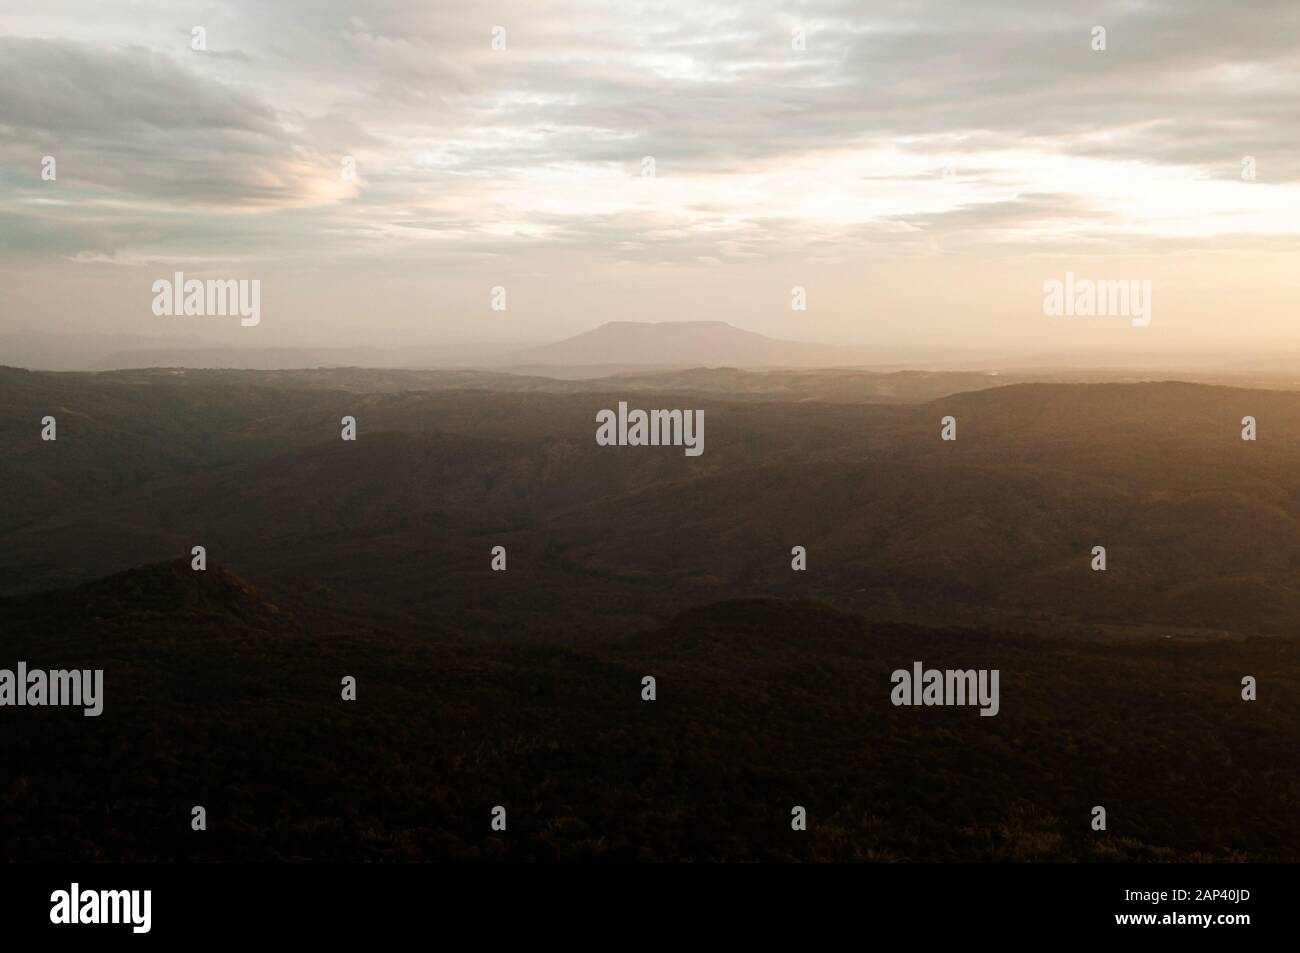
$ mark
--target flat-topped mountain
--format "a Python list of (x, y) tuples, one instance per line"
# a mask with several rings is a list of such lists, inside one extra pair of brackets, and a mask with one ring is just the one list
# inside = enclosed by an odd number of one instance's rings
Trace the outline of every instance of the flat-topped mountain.
[(592, 330), (558, 342), (517, 352), (502, 360), (502, 366), (535, 365), (587, 365), (689, 367), (782, 367), (841, 366), (866, 363), (867, 350), (776, 339), (737, 328), (723, 321), (648, 322), (611, 321)]

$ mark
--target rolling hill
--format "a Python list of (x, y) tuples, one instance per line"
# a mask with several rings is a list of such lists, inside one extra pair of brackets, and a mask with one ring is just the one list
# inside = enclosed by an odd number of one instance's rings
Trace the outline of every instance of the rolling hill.
[[(215, 564), (202, 574), (175, 562), (145, 567), (63, 591), (0, 600), (6, 659), (104, 670), (104, 712), (93, 719), (76, 710), (8, 709), (0, 724), (0, 745), (12, 770), (0, 788), (0, 854), (7, 860), (247, 861), (479, 859), (998, 861), (1296, 860), (1300, 853), (1295, 750), (1300, 737), (1300, 644), (1292, 640), (1043, 644), (1042, 639), (1003, 632), (876, 623), (808, 600), (749, 599), (697, 606), (602, 646), (578, 650), (529, 642), (500, 646), (460, 643), (431, 618), (408, 632), (341, 618), (305, 593), (284, 604)], [(1001, 673), (1001, 712), (987, 719), (968, 708), (905, 708), (889, 704), (890, 671), (918, 660), (939, 667), (997, 667)], [(1236, 692), (1243, 671), (1261, 674), (1260, 701), (1244, 704)], [(508, 832), (491, 832), (488, 812), (498, 803), (508, 810)], [(1090, 830), (1090, 810), (1099, 803), (1109, 811), (1108, 831)], [(789, 829), (793, 804), (808, 811), (807, 832)], [(190, 831), (190, 808), (206, 808), (208, 831)], [(356, 701), (340, 699), (343, 675), (357, 679)], [(657, 699), (642, 701), (642, 678), (657, 679)]]
[[(43, 374), (4, 372), (0, 468), (9, 492), (0, 519), (0, 592), (17, 593), (66, 585), (188, 553), (193, 544), (277, 592), (308, 590), (333, 605), (407, 624), (436, 612), (469, 637), (502, 640), (544, 636), (563, 642), (601, 640), (697, 603), (752, 596), (812, 598), (875, 618), (1097, 635), (1199, 637), (1293, 634), (1299, 608), (1300, 396), (1178, 383), (1012, 385), (906, 404), (837, 403), (703, 394), (688, 374), (686, 391), (559, 389), (420, 388), (418, 376), (385, 391), (367, 390), (363, 371), (318, 372)], [(705, 454), (693, 460), (667, 448), (601, 448), (594, 443), (594, 413), (632, 395), (641, 406), (702, 407), (708, 422)], [(60, 418), (58, 442), (39, 441), (39, 419), (48, 412)], [(1239, 421), (1248, 413), (1259, 420), (1260, 440), (1241, 441)], [(358, 418), (359, 441), (339, 440), (341, 416)], [(489, 550), (506, 546), (510, 570), (491, 572)], [(941, 417), (958, 419), (957, 441), (939, 440)], [(791, 548), (807, 547), (808, 572), (791, 571)], [(1091, 572), (1091, 549), (1107, 546), (1108, 570)]]

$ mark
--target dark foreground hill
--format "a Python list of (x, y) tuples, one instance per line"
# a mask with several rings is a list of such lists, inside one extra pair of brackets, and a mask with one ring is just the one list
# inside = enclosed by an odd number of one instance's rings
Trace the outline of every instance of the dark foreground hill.
[[(68, 709), (0, 708), (0, 855), (5, 859), (233, 860), (501, 858), (916, 860), (1300, 859), (1300, 646), (1289, 640), (1111, 643), (1054, 641), (997, 632), (874, 623), (814, 602), (760, 599), (706, 605), (584, 651), (527, 643), (505, 646), (456, 644), (434, 618), (423, 631), (400, 632), (343, 621), (313, 602), (271, 604), (258, 588), (213, 565), (204, 574), (175, 563), (136, 570), (65, 592), (0, 599), (1, 666), (105, 668), (105, 707), (98, 719)], [(975, 708), (903, 708), (889, 704), (890, 672), (918, 660), (938, 668), (999, 668), (1000, 714), (981, 718)], [(1259, 701), (1241, 701), (1240, 679), (1259, 676)], [(507, 807), (507, 831), (489, 830), (494, 805)], [(194, 805), (207, 808), (208, 831), (189, 829)], [(1107, 808), (1108, 831), (1089, 829), (1094, 805)], [(359, 682), (356, 702), (339, 698), (345, 674)], [(790, 830), (795, 804), (808, 811), (807, 832)], [(644, 675), (657, 678), (658, 700), (641, 700)]]

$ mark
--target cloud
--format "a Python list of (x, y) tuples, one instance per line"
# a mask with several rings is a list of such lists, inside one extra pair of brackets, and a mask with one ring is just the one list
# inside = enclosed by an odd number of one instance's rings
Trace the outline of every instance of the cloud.
[(351, 192), (341, 180), (338, 163), (292, 132), (275, 109), (250, 92), (229, 87), (189, 69), (170, 56), (137, 47), (99, 49), (77, 42), (0, 36), (0, 125), (7, 129), (0, 157), (37, 175), (42, 154), (56, 157), (60, 182), (93, 192), (90, 199), (243, 210), (315, 205), (336, 201)]
[[(562, 0), (483, 0), (467, 6), (408, 0), (240, 0), (214, 7), (141, 0), (129, 20), (90, 0), (62, 0), (0, 14), (0, 259), (53, 256), (86, 272), (100, 263), (247, 260), (361, 272), (387, 261), (445, 273), (467, 261), (523, 267), (564, 257), (577, 270), (643, 265), (661, 274), (721, 274), (740, 266), (792, 272), (811, 262), (1089, 253), (1180, 254), (1190, 247), (1224, 254), (1289, 243), (1300, 217), (1300, 157), (1292, 138), (1300, 120), (1300, 7), (1291, 0), (1254, 0), (1248, 13), (1213, 0), (1102, 0), (1096, 3), (1008, 0), (790, 0), (777, 6), (708, 0), (665, 2)], [(189, 24), (205, 23), (213, 56), (189, 50)], [(40, 156), (58, 159), (58, 183), (40, 181)], [(1107, 50), (1090, 48), (1095, 25), (1107, 29)], [(356, 181), (340, 176), (343, 157), (356, 159)], [(490, 46), (495, 26), (506, 29), (506, 49)], [(639, 174), (643, 156), (655, 157), (654, 179)], [(1253, 157), (1257, 180), (1242, 181), (1244, 158)]]

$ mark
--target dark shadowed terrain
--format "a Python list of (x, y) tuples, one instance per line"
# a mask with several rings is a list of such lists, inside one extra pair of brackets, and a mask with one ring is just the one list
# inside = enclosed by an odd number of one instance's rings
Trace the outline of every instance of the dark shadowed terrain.
[[(1300, 644), (1293, 639), (1300, 612), (1300, 394), (1172, 382), (1007, 384), (989, 375), (798, 371), (674, 370), (577, 382), (470, 371), (128, 371), (58, 375), (0, 368), (0, 666), (105, 668), (106, 711), (0, 708), (0, 849), (7, 859), (303, 859), (472, 857), (678, 859), (1297, 859), (1300, 855)], [(1001, 714), (982, 719), (975, 708), (896, 708), (889, 703), (890, 673), (912, 665), (1001, 670)], [(643, 408), (704, 408), (705, 453), (595, 445), (595, 413), (622, 400)], [(207, 806), (210, 831), (189, 831), (191, 805)], [(506, 835), (487, 828), (494, 804), (510, 809)], [(808, 832), (789, 830), (794, 804), (809, 809)], [(358, 701), (339, 700), (341, 676), (358, 678)], [(1242, 676), (1259, 678), (1259, 701), (1240, 700)], [(341, 416), (357, 417), (357, 442), (339, 439)], [(1090, 809), (1105, 805), (1110, 829), (1090, 831)], [(57, 417), (58, 441), (40, 441), (42, 416)], [(1107, 547), (1107, 572), (1090, 571), (1092, 546)], [(190, 570), (192, 546), (207, 547), (209, 570)], [(641, 701), (642, 676), (658, 678), (658, 700)], [(945, 415), (958, 418), (956, 442), (938, 439)], [(1240, 440), (1244, 415), (1258, 419), (1259, 440)], [(507, 549), (508, 571), (490, 571), (491, 548)], [(808, 571), (791, 571), (794, 545), (807, 547)]]

